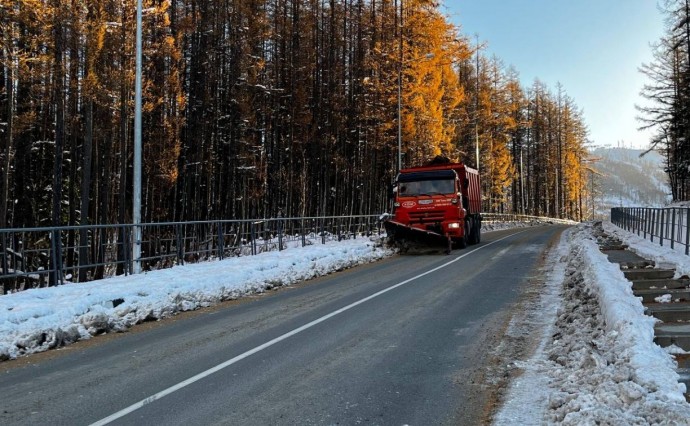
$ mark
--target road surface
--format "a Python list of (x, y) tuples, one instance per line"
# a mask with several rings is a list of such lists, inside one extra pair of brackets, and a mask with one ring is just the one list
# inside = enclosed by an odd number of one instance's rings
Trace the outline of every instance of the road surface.
[(56, 351), (0, 364), (0, 424), (86, 425), (96, 423), (143, 425), (178, 424), (282, 424), (293, 425), (326, 424), (477, 424), (485, 421), (500, 382), (486, 375), (491, 359), (486, 353), (500, 344), (506, 324), (537, 277), (544, 252), (565, 227), (545, 226), (485, 233), (481, 244), (446, 254), (396, 256), (274, 292), (142, 326), (127, 333), (101, 337)]

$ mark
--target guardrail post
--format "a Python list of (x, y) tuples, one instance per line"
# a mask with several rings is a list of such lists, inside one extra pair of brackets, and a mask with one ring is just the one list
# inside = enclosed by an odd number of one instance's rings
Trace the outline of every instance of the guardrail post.
[(686, 211), (685, 225), (686, 229), (685, 242), (685, 254), (688, 255), (690, 254), (690, 209), (689, 207)]
[(637, 235), (643, 235), (641, 234), (645, 233), (646, 223), (646, 218), (645, 213), (646, 215), (646, 211), (644, 208), (640, 208), (640, 228), (639, 232), (641, 232)]
[(632, 233), (636, 232), (635, 231), (636, 223), (635, 211), (637, 211), (633, 208), (629, 208), (631, 209), (628, 209), (629, 213), (630, 231)]
[(629, 229), (629, 232), (634, 232), (634, 209), (630, 208), (628, 208), (627, 211), (627, 217)]
[(661, 218), (659, 221), (659, 244), (662, 248), (664, 245), (664, 210), (662, 209), (659, 213), (659, 217)]
[(630, 208), (628, 208), (627, 211), (627, 218), (629, 226), (629, 232), (634, 232), (634, 209)]
[(615, 219), (612, 219), (612, 222), (617, 225), (617, 226), (622, 228), (622, 226), (620, 222), (620, 212), (618, 208), (614, 208), (616, 209), (612, 209), (612, 217), (614, 212), (615, 212)]
[(220, 221), (218, 221), (217, 224), (218, 247), (218, 254), (219, 260), (223, 260), (224, 258), (224, 250), (223, 223)]
[(304, 218), (301, 218), (301, 239), (302, 247), (305, 247), (306, 245), (306, 239), (304, 223)]
[(250, 230), (251, 248), (251, 252), (252, 256), (257, 254), (256, 241), (256, 234), (255, 225), (254, 221), (250, 221)]
[(676, 216), (675, 212), (675, 208), (674, 207), (671, 211), (672, 216), (671, 233), (671, 237), (670, 241), (671, 249), (675, 248), (674, 247), (674, 242), (676, 233), (675, 220)]
[(123, 242), (122, 240), (123, 247), (123, 251), (124, 259), (123, 258), (124, 265), (124, 275), (132, 274), (133, 268), (133, 253), (131, 252), (132, 246), (130, 243), (131, 239), (130, 238), (131, 232), (130, 228), (126, 225), (121, 225), (123, 229)]
[(322, 218), (321, 221), (321, 234), (322, 244), (325, 244), (326, 242), (325, 229), (325, 218)]
[(60, 232), (58, 228), (52, 230), (51, 247), (51, 258), (53, 262), (52, 275), (52, 285), (64, 284), (62, 273), (62, 264), (61, 252), (62, 248), (61, 243)]
[[(2, 248), (1, 246), (2, 252), (2, 275), (9, 275), (9, 264), (7, 258), (7, 234), (4, 232), (2, 232)], [(15, 271), (17, 270), (16, 266), (14, 267)]]
[(612, 208), (611, 211), (611, 219), (612, 223), (618, 226), (619, 226), (618, 221), (618, 211), (616, 208)]
[(633, 209), (629, 208), (625, 210), (627, 210), (627, 217), (629, 232), (632, 232), (634, 228), (633, 215)]
[(628, 228), (627, 211), (626, 213), (625, 209), (620, 209), (621, 219), (621, 228), (625, 229), (627, 232)]
[(283, 251), (283, 226), (284, 228), (282, 217), (281, 219), (279, 215), (278, 224), (278, 239), (279, 251)]
[(175, 226), (176, 230), (177, 253), (178, 261), (178, 265), (184, 265), (184, 242), (182, 236), (182, 225), (179, 224)]
[(626, 230), (627, 231), (629, 231), (628, 222), (628, 213), (626, 209), (624, 207), (621, 211), (622, 217), (621, 216), (622, 222), (622, 228)]

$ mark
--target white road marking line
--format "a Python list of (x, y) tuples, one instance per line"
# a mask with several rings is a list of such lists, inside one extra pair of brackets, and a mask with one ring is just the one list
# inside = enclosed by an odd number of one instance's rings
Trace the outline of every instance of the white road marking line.
[(401, 282), (371, 295), (317, 319), (254, 348), (183, 381), (146, 398), (92, 424), (92, 426), (106, 425), (132, 412), (215, 373), (267, 348), (276, 344), (344, 312), (395, 289), (448, 266), (469, 255), (484, 248), (488, 247), (512, 236), (525, 232), (526, 229), (504, 237), (475, 249), (437, 267)]

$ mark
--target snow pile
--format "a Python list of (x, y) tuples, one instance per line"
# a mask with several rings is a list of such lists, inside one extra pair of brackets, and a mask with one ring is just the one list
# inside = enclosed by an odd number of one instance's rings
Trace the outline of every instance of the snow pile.
[(257, 255), (174, 267), (140, 275), (120, 276), (93, 282), (36, 289), (0, 296), (0, 360), (42, 351), (61, 346), (105, 332), (124, 330), (138, 323), (167, 317), (181, 311), (188, 311), (252, 293), (260, 293), (277, 286), (285, 286), (392, 255), (393, 251), (381, 247), (380, 242), (361, 238), (265, 253)]
[[(565, 230), (558, 246), (549, 253), (544, 270), (548, 272), (543, 288), (534, 290), (539, 296), (526, 315), (527, 334), (535, 337), (537, 350), (530, 360), (514, 362), (523, 372), (510, 386), (503, 409), (496, 416), (496, 424), (688, 424), (690, 405), (686, 403), (671, 354), (681, 348), (665, 350), (654, 344), (654, 319), (644, 315), (643, 307), (617, 264), (611, 264), (595, 243), (595, 236), (603, 231), (589, 223)], [(139, 275), (121, 276), (94, 282), (31, 290), (0, 297), (0, 360), (57, 347), (104, 332), (124, 330), (139, 322), (157, 319), (276, 287), (291, 284), (392, 255), (393, 251), (381, 247), (381, 242), (362, 238), (294, 248), (283, 251), (175, 267)], [(690, 257), (650, 243), (605, 223), (602, 230), (622, 240), (643, 257), (673, 265), (682, 274), (690, 274)], [(517, 320), (508, 330), (509, 335), (519, 336), (525, 330)]]
[(549, 420), (561, 424), (656, 424), (663, 423), (680, 424), (690, 419), (690, 408), (683, 395), (686, 386), (679, 383), (673, 359), (661, 348), (653, 343), (655, 318), (645, 316), (642, 304), (632, 293), (631, 283), (626, 279), (617, 264), (611, 264), (591, 238), (592, 227), (579, 227), (570, 237), (571, 252), (569, 256), (563, 295), (564, 305), (558, 316), (556, 333), (551, 347), (546, 350), (555, 368), (550, 370), (552, 387), (556, 389), (549, 399)]
[[(545, 310), (544, 335), (551, 335), (539, 347), (531, 359), (518, 365), (524, 372), (511, 386), (504, 406), (496, 417), (496, 424), (564, 424), (569, 425), (592, 424), (686, 424), (690, 418), (690, 408), (683, 395), (685, 388), (675, 370), (675, 362), (668, 353), (653, 342), (655, 320), (645, 315), (641, 301), (633, 295), (631, 285), (617, 264), (610, 263), (594, 241), (595, 228), (590, 224), (572, 228), (564, 233), (560, 245), (551, 255), (560, 259), (560, 268), (547, 265), (550, 270), (543, 298), (549, 298), (555, 287), (560, 295), (552, 299), (558, 311)], [(536, 390), (547, 381), (549, 390)]]

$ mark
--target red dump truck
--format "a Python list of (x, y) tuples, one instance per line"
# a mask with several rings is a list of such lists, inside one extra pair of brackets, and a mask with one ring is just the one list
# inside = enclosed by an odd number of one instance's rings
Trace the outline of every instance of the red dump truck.
[(461, 164), (437, 159), (425, 166), (403, 169), (398, 174), (394, 189), (394, 207), (393, 216), (384, 223), (390, 240), (404, 248), (410, 244), (445, 247), (448, 254), (453, 247), (464, 248), (468, 244), (480, 243), (481, 236), (481, 207), (480, 180), (478, 171)]

